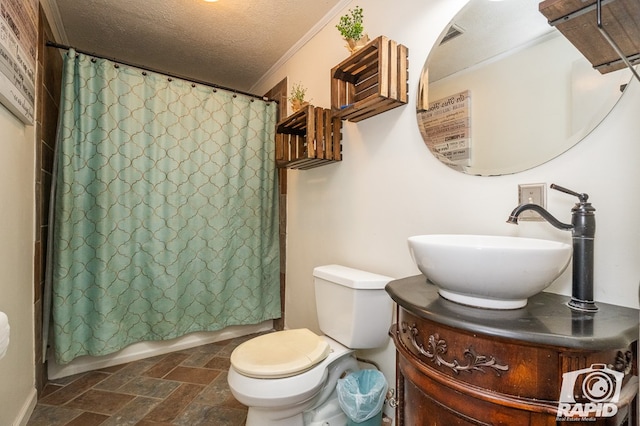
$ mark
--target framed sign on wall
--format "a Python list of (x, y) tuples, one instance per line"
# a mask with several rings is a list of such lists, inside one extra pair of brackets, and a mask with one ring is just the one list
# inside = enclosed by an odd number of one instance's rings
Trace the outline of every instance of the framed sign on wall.
[(38, 0), (0, 0), (0, 102), (25, 124), (32, 125), (34, 120), (37, 37)]

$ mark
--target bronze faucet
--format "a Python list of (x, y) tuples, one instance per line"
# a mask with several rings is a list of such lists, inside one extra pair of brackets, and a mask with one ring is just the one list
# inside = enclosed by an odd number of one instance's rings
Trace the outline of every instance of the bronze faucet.
[(562, 223), (541, 206), (536, 204), (522, 204), (514, 208), (506, 223), (518, 224), (518, 217), (523, 211), (530, 210), (538, 212), (545, 220), (558, 229), (572, 231), (573, 252), (572, 259), (572, 294), (571, 299), (568, 303), (569, 307), (576, 310), (593, 312), (599, 309), (594, 303), (593, 288), (593, 275), (594, 241), (596, 225), (595, 220), (595, 209), (588, 201), (588, 195), (584, 193), (577, 193), (552, 183), (550, 188), (578, 197), (579, 201), (572, 209), (572, 219), (571, 224)]

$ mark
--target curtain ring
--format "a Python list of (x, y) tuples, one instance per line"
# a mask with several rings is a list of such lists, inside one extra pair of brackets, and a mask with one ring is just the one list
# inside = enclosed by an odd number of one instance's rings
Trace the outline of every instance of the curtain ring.
[(96, 58), (91, 58), (91, 62), (94, 63), (96, 63), (97, 59), (96, 61)]
[(170, 82), (173, 81), (171, 77), (170, 76), (167, 80)]
[(115, 63), (117, 64), (114, 64), (114, 68), (119, 68), (119, 64)]
[(146, 71), (142, 71), (142, 75), (145, 76), (147, 75)]

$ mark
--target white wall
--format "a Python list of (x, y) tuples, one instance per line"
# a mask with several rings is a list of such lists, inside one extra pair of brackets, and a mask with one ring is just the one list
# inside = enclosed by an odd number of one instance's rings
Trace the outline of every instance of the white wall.
[[(498, 177), (465, 176), (442, 165), (429, 153), (420, 136), (415, 117), (416, 93), (423, 63), (438, 35), (466, 0), (405, 0), (396, 4), (383, 0), (370, 0), (363, 3), (366, 29), (372, 38), (382, 34), (409, 47), (409, 78), (410, 102), (406, 105), (358, 123), (345, 122), (343, 129), (343, 162), (304, 171), (289, 171), (288, 204), (286, 326), (290, 328), (306, 326), (317, 331), (311, 270), (317, 265), (337, 263), (399, 278), (418, 274), (407, 249), (406, 238), (412, 235), (430, 233), (480, 233), (547, 238), (570, 243), (570, 233), (557, 230), (544, 222), (531, 222), (513, 226), (504, 222), (516, 204), (518, 183), (555, 183), (589, 195), (596, 209), (597, 225), (595, 264), (595, 299), (599, 301), (637, 308), (640, 273), (640, 174), (637, 163), (640, 159), (640, 84), (636, 80), (606, 121), (577, 146), (554, 160), (526, 172)], [(263, 93), (287, 75), (291, 83), (301, 81), (307, 88), (314, 105), (330, 108), (330, 69), (349, 56), (335, 27), (339, 16), (360, 3), (353, 1), (300, 50), (261, 82), (255, 93)], [(562, 221), (570, 222), (570, 210), (576, 200), (572, 197), (550, 190), (547, 199), (548, 210)], [(382, 370), (392, 383), (395, 370), (393, 349), (391, 345), (375, 357), (382, 363)], [(571, 278), (568, 270), (548, 289), (552, 292), (571, 295)]]
[(0, 193), (3, 201), (0, 206), (1, 239), (0, 250), (0, 311), (5, 312), (8, 316), (11, 329), (10, 342), (6, 356), (0, 360), (0, 425), (25, 424), (36, 402), (34, 354), (33, 293), (34, 202), (34, 126), (25, 126), (0, 105), (0, 169), (2, 173), (0, 180)]

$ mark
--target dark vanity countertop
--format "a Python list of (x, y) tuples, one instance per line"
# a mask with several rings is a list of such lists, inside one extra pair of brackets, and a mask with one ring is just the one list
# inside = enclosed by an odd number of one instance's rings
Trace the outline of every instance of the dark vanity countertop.
[(623, 348), (639, 338), (640, 310), (597, 302), (599, 310), (593, 314), (573, 311), (567, 305), (570, 297), (544, 292), (529, 298), (527, 306), (512, 310), (495, 310), (471, 307), (452, 302), (440, 297), (435, 286), (426, 280), (423, 275), (419, 275), (392, 281), (386, 287), (386, 291), (397, 304), (416, 316), (442, 324), (475, 333), (522, 341), (540, 345), (551, 345), (574, 349), (602, 350)]

